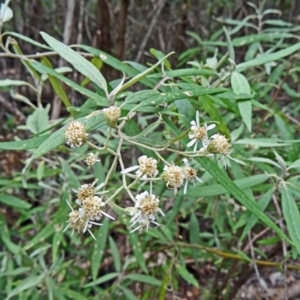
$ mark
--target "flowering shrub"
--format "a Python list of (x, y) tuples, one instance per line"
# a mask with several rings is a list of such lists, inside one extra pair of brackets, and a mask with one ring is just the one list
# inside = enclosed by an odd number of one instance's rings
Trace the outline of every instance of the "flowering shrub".
[[(29, 259), (28, 250), (37, 247), (32, 256), (42, 253), (39, 259), (40, 267), (29, 284), (24, 282), (24, 291), (45, 280), (47, 288), (55, 293), (53, 277), (59, 272), (61, 284), (69, 275), (64, 271), (74, 260), (65, 261), (64, 248), (71, 257), (74, 253), (73, 244), (80, 257), (84, 248), (90, 248), (91, 272), (74, 270), (75, 276), (79, 274), (85, 287), (97, 290), (96, 286), (109, 280), (115, 280), (109, 293), (111, 300), (125, 294), (128, 299), (137, 299), (126, 286), (126, 271), (130, 279), (161, 287), (163, 296), (169, 284), (176, 286), (175, 277), (181, 277), (190, 284), (198, 286), (198, 282), (185, 266), (184, 254), (198, 261), (200, 257), (196, 249), (201, 250), (205, 262), (215, 255), (232, 258), (229, 253), (217, 252), (215, 248), (232, 247), (239, 259), (258, 263), (253, 255), (250, 259), (243, 245), (246, 236), (252, 249), (251, 231), (256, 224), (264, 224), (266, 230), (271, 230), (281, 242), (292, 247), (290, 257), (297, 258), (300, 252), (299, 224), (300, 216), (294, 196), (300, 194), (293, 170), (299, 169), (299, 159), (294, 155), (285, 158), (275, 151), (269, 153), (275, 158), (266, 157), (259, 147), (295, 147), (294, 137), (282, 140), (252, 135), (253, 105), (269, 112), (269, 108), (257, 101), (256, 95), (259, 91), (255, 78), (247, 79), (247, 73), (258, 67), (268, 69), (281, 59), (292, 55), (300, 49), (300, 43), (280, 49), (277, 43), (270, 53), (266, 52), (240, 63), (235, 61), (233, 33), (224, 28), (226, 50), (223, 56), (208, 57), (203, 61), (191, 61), (191, 68), (172, 69), (167, 56), (152, 48), (154, 63), (149, 67), (128, 62), (121, 62), (100, 50), (87, 46), (80, 46), (80, 52), (62, 43), (46, 33), (40, 32), (47, 46), (25, 37), (25, 41), (48, 50), (34, 55), (23, 55), (15, 40), (9, 39), (4, 44), (4, 37), (13, 33), (3, 32), (0, 38), (3, 57), (12, 57), (21, 60), (33, 79), (30, 83), (8, 79), (0, 81), (0, 86), (8, 88), (25, 84), (36, 92), (36, 104), (12, 93), (32, 108), (32, 112), (23, 128), (33, 133), (29, 139), (0, 143), (2, 149), (27, 150), (29, 154), (18, 187), (30, 187), (30, 178), (37, 178), (36, 187), (51, 194), (46, 202), (29, 214), (21, 209), (31, 209), (31, 204), (15, 201), (23, 220), (34, 219), (40, 208), (45, 228), (30, 228), (39, 232), (21, 249), (8, 234), (3, 237), (4, 245), (19, 257), (9, 265), (19, 264), (23, 256)], [(112, 232), (108, 240), (115, 271), (100, 277), (99, 270), (110, 229), (126, 236), (124, 246), (130, 244), (132, 258), (121, 264), (120, 251), (126, 256), (130, 254), (114, 241)], [(66, 119), (49, 121), (49, 106), (44, 106), (40, 98), (46, 83), (50, 84), (56, 94), (62, 101), (69, 115)], [(156, 260), (153, 268), (160, 268), (164, 275), (155, 274), (149, 275), (150, 269), (145, 249), (153, 247), (168, 260), (168, 267)], [(273, 195), (281, 195), (282, 210), (276, 212), (286, 220), (286, 227), (265, 210)], [(99, 60), (120, 72), (119, 78), (108, 83), (95, 62)], [(73, 107), (64, 88), (66, 84), (85, 100), (81, 107)], [(49, 61), (52, 54), (57, 54), (69, 63), (72, 69), (56, 69)], [(89, 85), (80, 84), (68, 78), (63, 72), (77, 70)], [(44, 260), (48, 251), (37, 246), (46, 240), (52, 250), (52, 258), (46, 269)], [(62, 295), (75, 295), (79, 300), (82, 294), (71, 293), (78, 287), (71, 283), (60, 289)], [(211, 231), (201, 234), (201, 220), (210, 218), (214, 221)], [(12, 11), (2, 5), (0, 27), (12, 17)], [(17, 294), (19, 290), (10, 288), (7, 300)], [(14, 199), (4, 187), (3, 199)], [(284, 133), (282, 120), (278, 119), (278, 125)], [(41, 268), (46, 270), (42, 277), (39, 273)], [(131, 267), (138, 271), (134, 274), (130, 274)], [(4, 220), (2, 232), (7, 232)], [(152, 291), (153, 300), (159, 295)], [(176, 276), (169, 278), (175, 268)], [(105, 291), (101, 290), (99, 296), (104, 297)], [(29, 269), (21, 269), (21, 275)], [(182, 243), (185, 238), (190, 243)], [(276, 209), (279, 204), (274, 200)]]

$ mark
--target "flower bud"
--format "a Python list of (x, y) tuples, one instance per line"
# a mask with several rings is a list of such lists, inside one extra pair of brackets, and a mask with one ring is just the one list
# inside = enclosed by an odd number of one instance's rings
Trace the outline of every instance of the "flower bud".
[(72, 148), (76, 147), (80, 147), (82, 144), (86, 142), (88, 138), (88, 134), (86, 131), (84, 124), (81, 123), (77, 121), (73, 121), (75, 122), (71, 122), (67, 127), (65, 131), (65, 135), (66, 143), (72, 147)]
[(111, 106), (111, 107), (103, 109), (103, 112), (105, 116), (105, 119), (109, 127), (115, 127), (121, 114), (121, 109), (115, 106)]
[(228, 142), (228, 141), (225, 136), (219, 134), (219, 133), (214, 135), (210, 138), (210, 139), (209, 143), (207, 147), (208, 152), (212, 154), (218, 154), (227, 155), (229, 151), (230, 145)]

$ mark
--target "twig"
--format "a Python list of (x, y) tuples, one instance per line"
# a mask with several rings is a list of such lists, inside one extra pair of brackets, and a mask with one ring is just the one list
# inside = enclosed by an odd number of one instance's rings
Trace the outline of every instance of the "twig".
[(157, 20), (165, 4), (166, 0), (161, 0), (158, 5), (158, 7), (154, 15), (150, 24), (147, 32), (144, 37), (143, 41), (142, 41), (137, 55), (135, 59), (136, 62), (139, 62), (145, 47), (150, 37), (154, 27), (157, 22)]

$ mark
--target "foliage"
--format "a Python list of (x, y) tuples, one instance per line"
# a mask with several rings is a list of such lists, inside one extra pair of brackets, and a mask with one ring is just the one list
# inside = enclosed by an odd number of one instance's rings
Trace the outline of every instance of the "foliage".
[[(248, 263), (270, 265), (264, 246), (281, 243), (288, 249), (282, 262), (288, 269), (296, 266), (286, 264), (286, 259), (298, 259), (300, 252), (300, 217), (297, 199), (299, 195), (299, 141), (296, 136), (299, 125), (295, 118), (299, 114), (298, 95), (294, 87), (299, 71), (297, 56), (300, 44), (295, 42), (298, 27), (279, 19), (268, 18), (280, 12), (251, 4), (255, 13), (240, 21), (231, 19), (223, 20), (226, 26), (205, 42), (195, 33), (189, 33), (201, 46), (181, 53), (179, 67), (173, 67), (168, 59), (173, 53), (166, 55), (155, 49), (150, 51), (157, 63), (146, 66), (131, 61), (123, 62), (98, 49), (83, 45), (75, 49), (60, 42), (45, 32), (40, 33), (47, 45), (43, 45), (24, 36), (25, 41), (47, 51), (31, 56), (23, 55), (17, 41), (10, 38), (4, 43), (5, 32), (0, 36), (2, 57), (20, 59), (31, 76), (31, 80), (14, 80), (9, 78), (0, 81), (0, 89), (9, 90), (12, 97), (28, 106), (27, 122), (18, 128), (31, 133), (27, 140), (15, 137), (15, 141), (0, 143), (0, 149), (26, 151), (26, 163), (22, 171), (9, 178), (0, 177), (1, 200), (5, 209), (0, 211), (0, 225), (2, 233), (0, 289), (1, 299), (115, 299), (164, 299), (169, 289), (176, 291), (182, 280), (195, 287), (200, 287), (194, 266), (201, 262), (212, 261), (217, 267), (229, 270), (235, 261), (241, 261), (240, 270)], [(43, 105), (42, 96), (47, 83), (64, 105), (69, 117), (50, 121), (50, 105)], [(207, 283), (208, 300), (222, 291), (224, 299), (232, 299), (230, 285), (225, 281), (226, 289), (220, 291), (218, 283)], [(87, 202), (90, 196), (81, 198), (80, 193), (86, 187), (92, 194), (93, 205), (98, 205), (95, 215), (87, 215)], [(107, 81), (99, 68), (103, 64), (119, 71), (118, 80)], [(81, 107), (73, 106), (68, 95), (67, 86), (86, 100)], [(51, 61), (52, 54), (57, 54), (71, 64), (68, 68), (56, 68)], [(35, 102), (16, 92), (18, 86), (28, 86), (36, 95)], [(235, 36), (245, 27), (257, 31), (246, 36)], [(81, 82), (66, 74), (78, 71), (81, 75)], [(246, 50), (242, 60), (236, 53), (242, 46)], [(209, 55), (197, 60), (204, 46)], [(205, 132), (201, 139), (195, 135), (199, 128)], [(284, 102), (278, 101), (279, 92), (285, 92)], [(80, 234), (64, 230), (67, 225)], [(9, 17), (2, 17), (3, 23), (9, 21)], [(193, 268), (186, 258), (193, 260)], [(179, 178), (172, 177), (171, 169)], [(18, 39), (18, 33), (10, 34)], [(202, 226), (203, 222), (208, 222), (209, 226)]]

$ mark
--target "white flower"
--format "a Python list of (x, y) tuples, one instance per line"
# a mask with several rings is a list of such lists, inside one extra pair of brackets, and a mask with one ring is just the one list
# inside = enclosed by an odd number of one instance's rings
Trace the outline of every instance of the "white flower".
[(157, 160), (150, 157), (148, 158), (146, 155), (142, 156), (138, 159), (139, 165), (129, 167), (125, 169), (121, 172), (122, 174), (132, 172), (130, 171), (137, 170), (136, 175), (139, 177), (145, 178), (150, 177), (154, 177), (158, 174), (157, 165)]
[(185, 174), (183, 168), (173, 165), (169, 165), (171, 166), (165, 166), (164, 168), (164, 172), (163, 172), (161, 177), (164, 182), (165, 182), (167, 187), (174, 190), (174, 193), (176, 196), (178, 188), (180, 188), (183, 184), (185, 178)]
[(82, 144), (86, 142), (88, 138), (88, 134), (86, 131), (84, 124), (81, 123), (77, 121), (73, 121), (66, 127), (65, 134), (66, 143), (72, 147), (72, 148), (76, 147), (80, 147)]
[(218, 133), (219, 134), (214, 134), (210, 139), (208, 144), (207, 147), (208, 152), (214, 154), (219, 154), (226, 155), (229, 153), (229, 149), (231, 145), (228, 143), (228, 139), (224, 136)]
[(85, 160), (85, 162), (88, 166), (89, 167), (93, 166), (95, 163), (100, 161), (100, 159), (98, 159), (98, 153), (94, 154), (93, 153), (89, 153), (88, 157)]
[(79, 209), (79, 213), (83, 216), (89, 217), (87, 218), (92, 221), (95, 220), (99, 221), (103, 215), (113, 220), (114, 220), (114, 218), (108, 214), (103, 211), (102, 209), (105, 205), (105, 204), (100, 197), (96, 196), (90, 196), (82, 201), (81, 207)]
[(95, 185), (98, 180), (97, 178), (92, 184), (86, 184), (82, 185), (77, 189), (79, 190), (72, 189), (77, 195), (76, 203), (79, 205), (81, 205), (83, 200), (95, 195), (100, 195), (105, 193), (108, 191), (104, 191), (98, 192), (99, 188), (100, 190), (104, 185), (104, 183), (102, 183), (96, 187), (95, 186)]
[(185, 158), (184, 157), (183, 161), (185, 165), (185, 166), (184, 168), (183, 166), (185, 183), (184, 188), (184, 193), (185, 195), (188, 187), (188, 183), (191, 181), (194, 185), (196, 179), (199, 183), (202, 183), (202, 180), (198, 177), (197, 176), (197, 172), (194, 168), (190, 167), (187, 159)]
[(77, 210), (73, 210), (73, 209), (68, 201), (69, 200), (66, 200), (68, 205), (71, 209), (71, 211), (69, 214), (69, 219), (67, 227), (65, 228), (63, 232), (64, 232), (70, 227), (72, 228), (72, 232), (71, 235), (73, 235), (75, 229), (79, 235), (79, 233), (85, 233), (87, 230), (91, 236), (96, 240), (95, 236), (93, 234), (90, 230), (93, 224), (98, 226), (102, 225), (102, 224), (91, 221), (88, 217)]
[(211, 125), (204, 124), (204, 126), (200, 126), (199, 115), (199, 111), (197, 111), (196, 114), (196, 118), (195, 122), (194, 120), (189, 123), (193, 126), (191, 126), (191, 132), (189, 135), (189, 137), (191, 140), (187, 145), (188, 148), (194, 145), (195, 143), (194, 150), (192, 151), (196, 152), (197, 150), (198, 142), (201, 141), (204, 149), (206, 149), (207, 146), (209, 141), (207, 132), (215, 127), (215, 124), (211, 124)]
[(104, 108), (103, 110), (104, 116), (105, 114), (105, 119), (109, 127), (115, 127), (117, 123), (119, 118), (121, 115), (121, 110), (120, 108), (115, 106), (112, 106), (108, 108)]
[(130, 232), (133, 232), (139, 229), (141, 230), (145, 229), (149, 230), (150, 223), (152, 223), (159, 226), (159, 224), (155, 222), (155, 213), (158, 212), (163, 216), (164, 216), (164, 214), (162, 210), (158, 207), (159, 201), (158, 197), (154, 195), (150, 194), (146, 191), (136, 196), (136, 200), (137, 200), (134, 207), (129, 209), (127, 209), (132, 217), (130, 221), (132, 223), (130, 227), (134, 226), (134, 225), (138, 223), (141, 224)]

